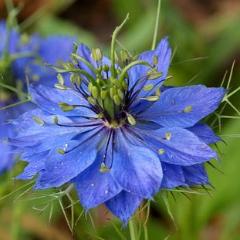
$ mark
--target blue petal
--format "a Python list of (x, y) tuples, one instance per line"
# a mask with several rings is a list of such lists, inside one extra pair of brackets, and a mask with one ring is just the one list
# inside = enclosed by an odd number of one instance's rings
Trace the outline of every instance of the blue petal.
[(196, 135), (203, 141), (207, 144), (213, 144), (217, 142), (221, 141), (221, 138), (217, 136), (209, 126), (205, 124), (198, 124), (190, 128), (187, 129), (192, 132)]
[[(83, 128), (79, 128), (59, 126), (54, 123), (54, 117), (57, 117), (60, 123), (70, 124), (73, 122), (69, 118), (62, 116), (58, 115), (52, 116), (54, 115), (49, 115), (39, 109), (35, 109), (25, 113), (21, 115), (16, 119), (12, 121), (12, 129), (15, 133), (15, 135), (12, 139), (16, 142), (29, 142), (30, 146), (41, 141), (48, 140), (52, 138), (56, 138), (56, 135), (60, 137), (66, 134), (75, 134), (82, 132), (83, 130), (87, 131), (88, 129)], [(38, 118), (43, 121), (43, 125), (39, 125), (39, 124), (35, 122), (34, 118)]]
[(21, 174), (16, 177), (18, 179), (27, 180), (31, 179), (43, 169), (45, 165), (45, 161), (43, 160), (47, 157), (48, 153), (48, 150), (47, 152), (37, 153), (39, 154), (35, 154), (32, 156), (27, 158), (23, 158), (25, 159), (23, 160), (28, 162), (28, 164), (24, 169), (24, 170)]
[(184, 129), (178, 128), (162, 128), (157, 130), (151, 131), (144, 131), (144, 138), (146, 142), (154, 147), (157, 152), (160, 148), (163, 154), (159, 154), (159, 157), (162, 162), (164, 162), (176, 165), (184, 166), (188, 166), (197, 164), (202, 163), (208, 161), (213, 158), (217, 158), (216, 152), (212, 150), (209, 146), (200, 140), (199, 138), (189, 131)]
[[(73, 44), (76, 39), (75, 37), (63, 36), (51, 36), (46, 38), (42, 38), (37, 35), (32, 35), (28, 43), (24, 45), (22, 44), (18, 50), (20, 52), (28, 52), (39, 56), (41, 61), (37, 61), (34, 57), (21, 58), (17, 60), (13, 63), (13, 67), (15, 76), (23, 80), (25, 79), (27, 75), (31, 82), (36, 82), (46, 85), (51, 85), (55, 84), (57, 72), (50, 67), (46, 67), (45, 64), (51, 64), (49, 65), (59, 66), (61, 62), (65, 62), (71, 60), (71, 55), (73, 48)], [(64, 76), (68, 76), (70, 74), (64, 74)]]
[[(154, 103), (142, 99), (148, 96), (155, 95), (156, 90), (161, 87), (163, 82), (167, 76), (171, 58), (171, 50), (169, 46), (168, 39), (164, 38), (160, 42), (157, 47), (154, 51), (148, 51), (140, 54), (139, 59), (147, 62), (152, 65), (155, 57), (159, 58), (158, 59), (157, 70), (162, 73), (161, 77), (153, 80), (148, 80), (147, 74), (150, 69), (149, 67), (141, 65), (137, 65), (133, 67), (128, 71), (129, 77), (129, 91), (132, 92), (130, 99), (130, 108), (132, 113), (137, 113), (142, 111), (150, 107)], [(153, 84), (153, 89), (145, 91), (144, 86), (149, 84)]]
[[(12, 128), (16, 131), (15, 135), (10, 140), (11, 145), (18, 147), (19, 151), (22, 149), (25, 153), (22, 155), (23, 159), (42, 152), (61, 146), (76, 138), (79, 142), (83, 141), (83, 136), (90, 137), (90, 136), (98, 133), (101, 129), (102, 125), (96, 125), (96, 121), (88, 120), (83, 120), (78, 119), (76, 123), (69, 118), (57, 115), (59, 125), (55, 124), (53, 120), (54, 116), (46, 114), (39, 109), (34, 109), (36, 110), (26, 112), (25, 114), (21, 115), (18, 119), (13, 121), (11, 130)], [(43, 121), (43, 125), (40, 125), (34, 121), (35, 116)], [(74, 123), (75, 124), (80, 124), (79, 127), (74, 127)], [(61, 124), (65, 124), (66, 126), (58, 126)], [(93, 122), (95, 125), (91, 126)], [(95, 137), (98, 139), (98, 136)]]
[[(36, 60), (36, 56), (38, 51), (40, 42), (41, 42), (41, 38), (37, 35), (34, 35), (30, 37), (28, 42), (26, 43), (20, 43), (18, 44), (17, 53), (20, 54), (29, 54), (30, 56), (18, 58), (12, 63), (12, 68), (14, 76), (18, 80), (22, 80), (22, 82), (26, 83), (26, 76), (28, 77), (30, 81), (33, 81), (33, 78), (30, 76), (29, 71), (30, 71), (29, 66), (33, 64)], [(24, 87), (26, 87), (26, 84), (24, 84)], [(41, 67), (39, 66), (38, 66), (39, 68)]]
[(172, 189), (181, 186), (186, 186), (184, 173), (181, 166), (174, 165), (172, 164), (162, 163), (163, 173), (163, 179), (162, 183), (161, 188), (166, 189)]
[(141, 203), (142, 200), (143, 199), (138, 196), (127, 192), (125, 191), (121, 191), (119, 194), (109, 200), (105, 203), (108, 209), (116, 216), (122, 221), (126, 224), (131, 216), (132, 216)]
[(150, 198), (159, 190), (163, 176), (162, 171), (161, 165), (157, 154), (152, 151), (141, 143), (137, 143), (135, 137), (129, 134), (125, 130), (125, 136), (120, 130), (116, 132), (116, 140), (115, 138), (116, 146), (114, 149), (114, 153), (112, 167), (111, 172), (114, 177), (122, 187), (124, 189), (129, 192), (133, 193), (144, 198)]
[[(160, 84), (164, 81), (167, 76), (168, 70), (170, 64), (171, 54), (171, 50), (169, 46), (168, 40), (169, 39), (165, 38), (160, 41), (160, 42), (155, 50), (151, 51), (147, 51), (141, 54), (140, 54), (138, 59), (141, 60), (145, 61), (152, 65), (153, 65), (154, 57), (158, 57), (157, 70), (162, 73), (161, 77), (157, 78), (159, 79), (151, 80), (141, 81), (142, 83), (137, 85), (134, 92), (139, 90), (142, 89), (145, 84), (150, 84), (150, 83), (154, 85), (154, 88), (150, 91), (145, 91), (143, 90), (140, 94), (141, 97), (148, 95), (155, 91), (157, 87), (160, 87)], [(150, 68), (146, 66), (142, 65), (137, 65), (133, 67), (128, 71), (129, 77), (129, 88), (130, 88), (135, 84), (137, 80), (142, 79), (147, 76), (147, 72), (148, 72)]]
[(71, 58), (71, 54), (73, 50), (73, 45), (77, 38), (69, 36), (53, 35), (55, 36), (50, 36), (45, 39), (42, 40), (39, 49), (39, 54), (43, 61), (49, 64), (55, 65), (60, 63), (61, 62), (65, 62), (70, 60)]
[[(80, 94), (73, 90), (61, 90), (41, 85), (39, 85), (34, 87), (30, 87), (30, 92), (32, 99), (32, 101), (36, 104), (42, 109), (52, 114), (57, 114), (65, 116), (82, 116), (93, 117), (97, 115), (93, 112), (93, 111), (89, 109), (89, 105), (87, 101)], [(73, 105), (85, 105), (74, 109), (71, 111), (65, 112), (59, 107), (59, 103), (62, 103), (60, 102), (68, 103), (66, 104)]]
[[(72, 141), (62, 142), (62, 144), (56, 147), (56, 145), (52, 147), (52, 150), (44, 161), (45, 161), (45, 166), (44, 171), (42, 171), (37, 181), (36, 188), (42, 188), (57, 187), (62, 185), (70, 181), (86, 169), (93, 163), (96, 158), (98, 149), (97, 150), (98, 145), (102, 142), (105, 136), (105, 131), (100, 128), (97, 131), (95, 130), (83, 133), (83, 138), (79, 141)], [(65, 151), (65, 154), (60, 154), (57, 150), (61, 149)]]
[(170, 164), (163, 163), (162, 165), (163, 167), (163, 171), (164, 175), (161, 188), (166, 189), (173, 189), (177, 187), (183, 187), (190, 186), (188, 187), (199, 185), (204, 185), (209, 183), (207, 174), (206, 172), (203, 164), (199, 164), (191, 166), (184, 166), (182, 167)]
[[(88, 145), (84, 144), (75, 149), (68, 153), (62, 154), (58, 153), (56, 148), (47, 156), (47, 159), (41, 159), (43, 161), (45, 160), (45, 165), (44, 169), (40, 174), (37, 180), (36, 185), (36, 189), (44, 189), (54, 187), (58, 187), (70, 181), (92, 164), (96, 158), (96, 151), (94, 148), (90, 147), (88, 142)], [(68, 143), (69, 148), (75, 147), (79, 143), (73, 142)]]
[(159, 101), (155, 102), (152, 106), (138, 116), (140, 119), (153, 121), (163, 126), (168, 127), (184, 127), (182, 128), (190, 127), (194, 125), (202, 119), (217, 109), (223, 98), (225, 94), (225, 90), (222, 88), (208, 88), (202, 85), (195, 85), (197, 86), (184, 87), (172, 88), (165, 91), (162, 94)]
[(207, 174), (206, 172), (203, 164), (199, 165), (196, 165), (187, 167), (183, 167), (183, 171), (185, 178), (186, 183), (190, 186), (200, 185), (204, 185), (209, 183)]
[(111, 172), (100, 172), (100, 168), (103, 155), (99, 153), (97, 160), (85, 171), (81, 174), (74, 180), (80, 201), (86, 210), (87, 209), (93, 208), (105, 202), (113, 197), (119, 193), (122, 189), (117, 182), (112, 176)]
[[(56, 66), (60, 66), (62, 62), (67, 62), (71, 60), (71, 54), (73, 51), (73, 45), (76, 40), (76, 37), (66, 36), (58, 36), (54, 35), (56, 36), (50, 36), (46, 39), (42, 39), (39, 45), (39, 49), (38, 54), (41, 58), (43, 64), (32, 64), (29, 68), (29, 72), (33, 77), (38, 75), (40, 83), (44, 84), (45, 85), (51, 85), (55, 84), (57, 72), (50, 68), (45, 66), (41, 66), (41, 65), (48, 64)], [(69, 84), (69, 78), (70, 74), (64, 72), (63, 76), (66, 81), (66, 85)], [(58, 50), (61, 49), (60, 51)]]

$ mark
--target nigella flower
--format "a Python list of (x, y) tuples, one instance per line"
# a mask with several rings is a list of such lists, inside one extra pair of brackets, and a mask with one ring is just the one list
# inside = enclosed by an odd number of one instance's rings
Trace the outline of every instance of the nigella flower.
[(36, 189), (43, 189), (62, 186), (67, 183), (74, 183), (81, 203), (86, 210), (104, 203), (111, 212), (120, 218), (123, 222), (127, 222), (144, 199), (152, 199), (157, 192), (164, 188), (170, 189), (180, 186), (190, 186), (209, 183), (203, 164), (218, 156), (209, 145), (220, 140), (207, 125), (199, 122), (217, 109), (224, 96), (225, 92), (224, 88), (209, 88), (202, 85), (179, 87), (163, 87), (163, 82), (167, 78), (171, 55), (171, 50), (166, 38), (160, 42), (155, 50), (143, 52), (137, 58), (132, 56), (127, 51), (121, 51), (117, 59), (113, 40), (111, 51), (111, 59), (106, 58), (99, 49), (90, 50), (82, 44), (72, 54), (73, 62), (68, 64), (61, 72), (70, 72), (72, 85), (65, 87), (63, 75), (58, 75), (59, 82), (54, 87), (40, 86), (30, 87), (31, 97), (37, 108), (32, 111), (28, 111), (13, 122), (18, 134), (10, 142), (19, 149), (22, 159), (29, 163), (18, 179), (31, 179), (36, 175)]
[(73, 48), (73, 44), (76, 40), (76, 37), (59, 35), (55, 35), (44, 38), (36, 34), (29, 36), (25, 34), (21, 34), (14, 28), (7, 27), (7, 23), (4, 21), (0, 21), (0, 33), (1, 37), (0, 48), (0, 70), (2, 74), (7, 73), (9, 77), (13, 78), (7, 82), (11, 85), (14, 77), (14, 81), (20, 80), (24, 83), (26, 83), (26, 76), (30, 81), (39, 82), (43, 84), (51, 84), (51, 80), (56, 76), (56, 72), (52, 69), (46, 67), (45, 65), (47, 64), (56, 66), (63, 62), (69, 61)]
[(52, 85), (55, 82), (52, 80), (56, 78), (56, 71), (46, 66), (47, 65), (52, 65), (57, 66), (64, 62), (69, 61), (73, 48), (73, 44), (77, 38), (69, 36), (54, 35), (43, 38), (37, 35), (33, 35), (26, 41), (21, 50), (29, 51), (34, 53), (32, 57), (24, 58), (16, 60), (13, 65), (13, 70), (17, 77), (21, 79), (25, 79), (27, 75), (29, 80), (38, 84)]

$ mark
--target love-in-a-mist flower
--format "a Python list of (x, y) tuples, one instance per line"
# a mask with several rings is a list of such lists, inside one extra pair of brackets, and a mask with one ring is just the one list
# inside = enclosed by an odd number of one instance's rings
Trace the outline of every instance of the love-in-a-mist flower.
[(111, 212), (126, 223), (144, 199), (152, 199), (157, 192), (164, 188), (170, 189), (179, 186), (189, 186), (208, 183), (207, 176), (203, 164), (218, 156), (208, 144), (216, 142), (220, 140), (207, 125), (198, 122), (213, 112), (220, 105), (225, 93), (224, 88), (208, 88), (202, 85), (168, 88), (163, 86), (163, 82), (167, 78), (171, 55), (171, 50), (166, 37), (158, 45), (155, 50), (143, 52), (139, 56), (135, 57), (123, 50), (119, 53), (115, 53), (115, 44), (113, 39), (110, 59), (104, 56), (99, 48), (91, 50), (81, 43), (72, 55), (73, 62), (65, 65), (65, 69), (59, 69), (59, 72), (71, 72), (71, 86), (64, 85), (64, 78), (58, 74), (58, 82), (54, 88), (42, 86), (30, 87), (32, 101), (38, 106), (35, 110), (27, 112), (12, 122), (17, 130), (17, 136), (10, 142), (18, 148), (22, 159), (29, 163), (22, 174), (17, 178), (24, 179), (30, 179), (36, 176), (36, 189), (43, 189), (62, 186), (67, 183), (74, 183), (81, 203), (86, 210), (104, 203)]
[(73, 45), (76, 40), (76, 37), (60, 35), (55, 35), (49, 36), (45, 38), (39, 36), (35, 34), (35, 35), (29, 37), (25, 37), (25, 44), (23, 44), (21, 50), (30, 51), (34, 54), (32, 57), (24, 58), (16, 60), (13, 65), (13, 71), (19, 79), (26, 79), (26, 77), (32, 82), (39, 84), (49, 85), (53, 85), (56, 77), (56, 71), (46, 65), (51, 65), (58, 66), (65, 62), (70, 60), (70, 57), (73, 50)]

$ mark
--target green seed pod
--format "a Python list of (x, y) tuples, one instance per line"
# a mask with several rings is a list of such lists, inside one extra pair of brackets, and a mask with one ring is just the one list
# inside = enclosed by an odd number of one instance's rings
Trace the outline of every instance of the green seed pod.
[(91, 90), (92, 96), (95, 98), (97, 98), (99, 94), (98, 88), (95, 86), (93, 86)]
[(112, 119), (114, 116), (114, 105), (113, 100), (109, 97), (108, 96), (104, 99), (103, 104), (104, 102), (104, 109), (111, 117)]
[(122, 101), (123, 97), (124, 99), (124, 95), (122, 91), (122, 90), (118, 89), (117, 91), (118, 95)]
[(89, 82), (88, 86), (88, 90), (91, 94), (92, 90), (93, 84), (90, 82)]
[(101, 89), (100, 96), (102, 100), (103, 98), (103, 100), (107, 97), (107, 93), (108, 93), (106, 89)]
[(117, 95), (117, 91), (115, 87), (111, 87), (110, 90), (110, 96), (113, 100), (115, 94), (116, 95)]
[(118, 80), (114, 78), (113, 79), (111, 76), (110, 81), (113, 85), (117, 85), (118, 84)]
[(121, 100), (119, 96), (118, 95), (114, 95), (113, 98), (114, 102), (118, 107), (121, 103)]
[(96, 81), (97, 85), (101, 85), (102, 84), (102, 80), (99, 78), (97, 78)]

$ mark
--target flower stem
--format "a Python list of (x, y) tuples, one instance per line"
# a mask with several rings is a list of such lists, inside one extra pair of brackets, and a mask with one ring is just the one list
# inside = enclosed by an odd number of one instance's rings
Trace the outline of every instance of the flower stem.
[(161, 6), (161, 0), (158, 0), (157, 12), (155, 25), (153, 39), (152, 45), (152, 49), (153, 51), (156, 47), (157, 38), (159, 25), (160, 12)]
[(129, 222), (129, 226), (130, 238), (132, 240), (137, 240), (135, 226), (133, 219), (132, 218)]

